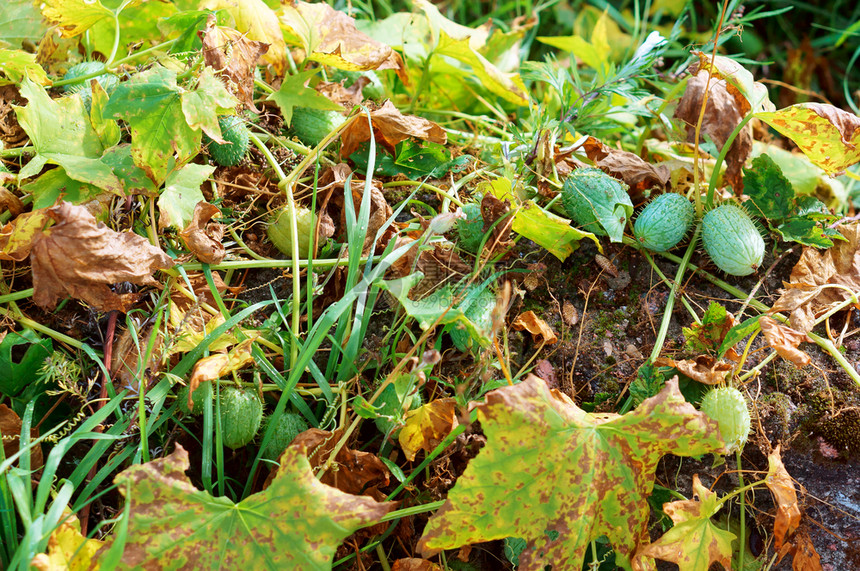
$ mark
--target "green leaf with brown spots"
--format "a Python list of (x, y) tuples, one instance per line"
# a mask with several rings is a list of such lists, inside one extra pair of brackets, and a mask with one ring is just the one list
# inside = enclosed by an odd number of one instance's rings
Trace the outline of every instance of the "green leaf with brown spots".
[[(243, 500), (237, 504), (224, 497), (216, 498), (194, 487), (184, 473), (189, 468), (188, 453), (178, 444), (175, 452), (167, 457), (126, 469), (113, 480), (127, 500), (129, 513), (128, 528), (119, 569), (144, 568), (149, 570), (174, 569), (330, 570), (335, 550), (342, 541), (357, 529), (377, 521), (396, 505), (392, 502), (380, 503), (368, 497), (351, 495), (321, 483), (313, 476), (304, 448), (288, 447), (281, 458), (281, 466), (268, 488)], [(111, 544), (100, 550), (99, 557), (104, 557)]]
[(823, 169), (829, 174), (837, 173), (860, 161), (860, 117), (828, 104), (812, 103), (801, 103), (772, 112), (756, 113), (755, 117), (766, 123), (778, 132), (792, 140), (806, 155), (812, 163)]
[[(176, 154), (176, 165), (181, 166), (198, 152), (202, 136), (201, 130), (189, 126), (183, 108), (183, 94), (193, 93), (183, 89), (177, 84), (175, 71), (158, 65), (133, 77), (116, 88), (103, 112), (105, 117), (125, 120), (131, 128), (132, 140), (131, 154), (135, 162), (157, 186), (165, 180), (171, 158)], [(203, 124), (203, 120), (196, 118), (194, 124)], [(209, 112), (214, 116), (217, 110), (213, 107)]]
[(656, 464), (665, 453), (690, 456), (725, 450), (717, 424), (685, 401), (679, 390), (677, 376), (666, 383), (665, 389), (626, 415), (586, 413), (560, 392), (549, 389), (543, 380), (531, 375), (519, 384), (491, 391), (477, 413), (488, 442), (458, 480), (444, 505), (430, 520), (417, 547), (425, 557), (443, 549), (513, 536), (526, 538), (529, 544), (520, 557), (520, 570), (543, 570), (546, 564), (556, 569), (579, 569), (589, 542), (605, 534), (613, 544), (617, 563), (629, 569), (633, 553), (648, 541), (649, 496), (653, 487)]
[(698, 475), (693, 476), (693, 491), (699, 500), (682, 500), (664, 504), (663, 511), (674, 521), (674, 526), (661, 536), (657, 541), (642, 548), (636, 555), (636, 568), (648, 568), (651, 559), (660, 559), (676, 563), (681, 571), (708, 571), (713, 563), (718, 562), (722, 564), (724, 569), (731, 569), (732, 543), (737, 538), (734, 534), (715, 525), (711, 519), (721, 508), (717, 495), (701, 484)]

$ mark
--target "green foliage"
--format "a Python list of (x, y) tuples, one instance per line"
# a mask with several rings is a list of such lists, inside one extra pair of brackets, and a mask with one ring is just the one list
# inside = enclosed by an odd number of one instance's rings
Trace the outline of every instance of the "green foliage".
[(214, 142), (205, 135), (204, 142), (207, 146), (209, 153), (219, 166), (234, 166), (240, 163), (246, 155), (249, 145), (249, 132), (241, 117), (234, 115), (220, 116), (218, 121), (222, 137), (225, 143)]
[[(298, 129), (293, 123), (293, 112), (296, 107), (303, 108), (299, 115), (303, 115), (307, 110), (324, 111), (343, 111), (342, 107), (313, 89), (305, 85), (311, 78), (317, 75), (319, 69), (309, 69), (302, 72), (285, 77), (278, 91), (268, 95), (267, 100), (275, 102), (281, 110), (283, 115), (285, 124), (294, 128), (301, 140), (305, 141), (304, 137), (311, 138), (317, 134), (314, 130), (312, 122), (306, 117), (300, 120)], [(329, 115), (320, 113), (319, 117), (329, 117)], [(328, 132), (319, 137), (320, 141)], [(312, 143), (314, 147), (317, 143)]]
[(724, 204), (708, 212), (704, 217), (702, 223), (702, 241), (705, 249), (713, 262), (722, 270), (728, 274), (736, 276), (744, 276), (755, 272), (760, 266), (764, 258), (765, 244), (763, 238), (745, 210), (733, 204)]
[(410, 375), (403, 375), (386, 386), (374, 402), (375, 414), (374, 422), (379, 431), (388, 438), (396, 438), (399, 429), (402, 425), (404, 416), (409, 411), (422, 405), (422, 397), (415, 387)]
[[(445, 146), (431, 142), (420, 143), (407, 140), (396, 145), (393, 156), (387, 153), (378, 154), (377, 166), (374, 172), (375, 176), (388, 176), (405, 175), (411, 179), (416, 180), (426, 177), (433, 178), (439, 178), (450, 172), (457, 173), (464, 169), (473, 158), (468, 155), (462, 155), (452, 159), (451, 153)], [(369, 143), (363, 143), (349, 158), (355, 163), (357, 171), (366, 173), (369, 149)]]
[(568, 215), (584, 230), (600, 235), (609, 235), (611, 242), (621, 242), (627, 219), (633, 214), (633, 207), (625, 184), (595, 168), (581, 168), (573, 172), (565, 181), (561, 193), (561, 201)]
[(708, 308), (703, 315), (700, 323), (694, 323), (689, 327), (684, 327), (682, 331), (685, 338), (685, 345), (688, 350), (697, 355), (705, 354), (717, 356), (723, 341), (732, 327), (732, 320), (724, 307), (715, 301), (711, 301)]
[(786, 240), (820, 248), (830, 248), (833, 244), (832, 238), (842, 239), (841, 233), (827, 225), (836, 219), (819, 200), (810, 196), (797, 197), (791, 183), (783, 174), (780, 168), (767, 154), (752, 159), (752, 169), (744, 169), (744, 184), (745, 192), (750, 198), (745, 204), (750, 205), (750, 210), (767, 219), (772, 229), (776, 230)]

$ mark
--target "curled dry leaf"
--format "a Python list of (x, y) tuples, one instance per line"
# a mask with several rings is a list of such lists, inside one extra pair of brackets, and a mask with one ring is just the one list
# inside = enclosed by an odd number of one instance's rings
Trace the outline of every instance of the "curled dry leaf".
[(804, 528), (797, 532), (794, 537), (794, 544), (792, 566), (793, 571), (822, 571), (822, 567), (819, 554), (817, 552), (806, 529)]
[(224, 231), (223, 225), (216, 223), (209, 224), (210, 220), (216, 216), (220, 217), (221, 213), (217, 207), (202, 200), (196, 204), (190, 223), (179, 233), (188, 248), (202, 263), (213, 264), (219, 264), (225, 256), (225, 249), (221, 242)]
[[(19, 451), (20, 433), (22, 426), (22, 422), (19, 416), (10, 408), (4, 404), (0, 404), (0, 432), (3, 436), (3, 451), (6, 459)], [(30, 449), (30, 466), (31, 470), (35, 470), (39, 468), (43, 465), (43, 460), (41, 443)], [(31, 438), (38, 438), (38, 430), (31, 429)]]
[(456, 400), (449, 398), (435, 400), (425, 404), (417, 409), (409, 411), (405, 418), (405, 424), (398, 437), (400, 445), (409, 461), (414, 461), (416, 455), (419, 450), (432, 451), (457, 425), (456, 414)]
[(251, 351), (254, 338), (250, 338), (242, 341), (226, 353), (219, 353), (202, 358), (195, 364), (189, 379), (188, 404), (189, 409), (193, 409), (192, 394), (203, 382), (207, 382), (221, 378), (254, 362)]
[(513, 320), (512, 325), (514, 330), (520, 331), (525, 329), (531, 333), (535, 342), (544, 342), (549, 345), (556, 343), (558, 339), (552, 328), (543, 320), (536, 315), (533, 311), (529, 310), (519, 315)]
[[(389, 484), (389, 471), (377, 456), (369, 452), (353, 450), (343, 445), (338, 450), (334, 459), (334, 465), (319, 478), (321, 482), (349, 494), (364, 495), (370, 496), (378, 500), (384, 499), (385, 495), (378, 489)], [(308, 458), (311, 468), (315, 469), (327, 463), (336, 446), (343, 435), (342, 429), (332, 432), (314, 428), (301, 432), (291, 444), (289, 448), (302, 447), (309, 451)]]
[(684, 360), (676, 361), (671, 359), (659, 357), (654, 363), (674, 367), (680, 372), (698, 382), (709, 385), (718, 385), (724, 383), (727, 375), (733, 371), (733, 366), (723, 361), (719, 361), (714, 358), (709, 356), (701, 355), (692, 360)]
[(206, 29), (197, 32), (203, 43), (202, 52), (204, 63), (213, 69), (225, 84), (228, 90), (234, 95), (249, 109), (255, 113), (260, 113), (253, 103), (254, 73), (258, 59), (269, 51), (269, 44), (248, 39), (245, 34), (231, 28), (217, 26), (215, 15), (211, 14), (207, 18)]
[[(164, 338), (162, 332), (154, 331), (150, 325), (140, 330), (124, 329), (118, 340), (114, 342), (110, 369), (112, 377), (116, 380), (115, 387), (119, 393), (124, 389), (130, 389), (133, 393), (141, 390), (141, 382), (154, 378), (159, 374), (162, 357), (162, 350)], [(150, 351), (147, 344), (154, 334), (155, 338)], [(145, 353), (149, 351), (149, 358), (144, 363)]]
[(307, 58), (339, 69), (354, 70), (394, 69), (403, 82), (409, 84), (401, 56), (389, 46), (373, 39), (357, 29), (353, 18), (325, 3), (311, 3), (300, 1), (284, 3), (279, 13), (280, 21), (287, 34), (304, 48)]
[[(708, 97), (700, 132), (701, 142), (705, 142), (704, 135), (708, 136), (716, 143), (718, 150), (722, 149), (731, 134), (751, 108), (746, 98), (732, 83), (722, 78), (724, 74), (710, 66), (700, 64), (690, 67), (694, 76), (689, 79), (683, 96), (677, 107), (674, 116), (685, 122), (688, 142), (694, 142), (696, 129), (707, 85)], [(752, 149), (752, 125), (747, 125), (737, 136), (725, 158), (726, 166), (726, 180), (732, 187), (739, 196), (743, 189), (742, 168)], [(718, 56), (719, 64), (728, 65), (725, 60), (737, 67), (740, 66), (730, 60)], [(712, 75), (707, 69), (718, 72)]]
[(765, 479), (765, 483), (773, 495), (777, 510), (774, 526), (774, 546), (776, 551), (780, 551), (784, 543), (790, 539), (800, 524), (801, 514), (794, 484), (792, 479), (785, 468), (780, 456), (780, 449), (778, 445), (768, 456), (768, 473)]
[(808, 354), (798, 349), (798, 345), (802, 342), (809, 341), (807, 335), (782, 324), (771, 318), (766, 316), (759, 316), (759, 324), (769, 346), (775, 350), (780, 356), (796, 365), (798, 367), (805, 367), (811, 360)]
[(835, 241), (835, 245), (827, 250), (821, 251), (811, 247), (804, 247), (800, 260), (791, 271), (790, 280), (780, 292), (781, 296), (773, 306), (771, 312), (789, 312), (791, 327), (804, 335), (812, 330), (816, 318), (851, 297), (845, 287), (854, 292), (860, 290), (860, 225), (854, 224), (849, 226), (841, 226), (837, 229), (847, 239), (843, 241)]
[(429, 247), (421, 247), (422, 242), (409, 237), (399, 236), (395, 240), (395, 249), (411, 243), (412, 245), (406, 253), (393, 263), (387, 275), (389, 279), (401, 278), (416, 272), (421, 272), (424, 276), (409, 292), (408, 297), (415, 300), (420, 299), (446, 284), (456, 283), (469, 274), (471, 267), (463, 261), (453, 247), (437, 243)]
[(205, 0), (199, 3), (199, 9), (224, 10), (232, 16), (237, 30), (250, 40), (268, 43), (268, 49), (262, 56), (264, 61), (273, 65), (277, 74), (282, 75), (286, 68), (286, 43), (276, 15), (262, 0)]
[[(386, 101), (381, 107), (370, 112), (370, 118), (376, 143), (381, 144), (393, 152), (396, 144), (412, 137), (444, 145), (447, 141), (447, 135), (444, 129), (435, 123), (420, 117), (404, 115), (397, 109), (391, 101)], [(362, 143), (370, 140), (371, 131), (366, 117), (359, 117), (346, 127), (341, 136), (342, 140), (341, 157), (349, 157)]]
[(612, 176), (620, 179), (628, 185), (630, 194), (634, 197), (641, 196), (644, 190), (655, 188), (665, 188), (671, 176), (671, 172), (667, 166), (650, 164), (634, 153), (606, 146), (596, 138), (589, 136), (583, 144), (582, 148), (588, 157), (599, 168)]
[(484, 256), (494, 256), (513, 246), (510, 236), (514, 217), (509, 215), (511, 205), (508, 199), (502, 200), (488, 193), (482, 198), (481, 211), (485, 230), (492, 227), (492, 232), (485, 245)]
[(442, 567), (426, 559), (414, 558), (403, 558), (395, 561), (392, 567), (392, 571), (442, 571)]
[(96, 220), (85, 207), (63, 202), (45, 211), (57, 224), (36, 236), (30, 254), (33, 274), (34, 300), (39, 306), (49, 310), (54, 308), (58, 300), (68, 295), (86, 302), (99, 311), (118, 310), (125, 313), (138, 296), (132, 294), (116, 294), (107, 285), (126, 281), (139, 285), (158, 285), (151, 275), (155, 270), (173, 267), (173, 260), (159, 249), (153, 246), (144, 238), (132, 232), (115, 232)]

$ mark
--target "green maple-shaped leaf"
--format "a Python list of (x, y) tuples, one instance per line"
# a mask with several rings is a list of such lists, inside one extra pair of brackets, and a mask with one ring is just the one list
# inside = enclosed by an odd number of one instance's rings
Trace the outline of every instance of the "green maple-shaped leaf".
[(647, 568), (648, 563), (641, 561), (646, 558), (655, 558), (673, 562), (679, 566), (679, 571), (708, 571), (714, 562), (720, 562), (725, 569), (731, 569), (732, 543), (737, 538), (734, 534), (715, 525), (710, 518), (718, 512), (721, 506), (716, 495), (701, 484), (698, 475), (693, 476), (693, 492), (700, 500), (683, 500), (664, 504), (663, 511), (674, 521), (674, 526), (653, 543), (639, 550), (636, 555), (636, 568)]
[[(111, 118), (122, 119), (129, 123), (132, 135), (132, 156), (136, 165), (143, 169), (152, 181), (158, 186), (165, 180), (171, 158), (176, 154), (176, 165), (182, 165), (197, 153), (202, 136), (200, 129), (189, 125), (184, 111), (183, 96), (189, 97), (190, 92), (183, 89), (177, 84), (175, 72), (157, 64), (152, 68), (133, 77), (116, 88), (104, 110), (104, 115)], [(217, 108), (210, 108), (209, 113), (216, 118)]]
[[(226, 498), (217, 498), (195, 488), (184, 474), (189, 466), (188, 453), (178, 445), (175, 452), (164, 458), (128, 468), (115, 477), (115, 482), (127, 500), (129, 513), (128, 530), (119, 568), (172, 569), (251, 569), (329, 570), (337, 546), (356, 529), (377, 521), (396, 505), (392, 502), (380, 503), (368, 497), (350, 495), (319, 482), (313, 475), (304, 449), (289, 447), (281, 458), (281, 466), (268, 488), (236, 504)], [(111, 548), (108, 544), (100, 553), (102, 557)]]
[(512, 536), (526, 538), (529, 545), (520, 557), (521, 570), (543, 570), (546, 564), (556, 569), (579, 569), (589, 542), (605, 534), (616, 551), (616, 562), (630, 569), (630, 556), (648, 540), (647, 526), (649, 514), (647, 499), (653, 487), (655, 466), (663, 454), (696, 455), (725, 450), (717, 424), (686, 402), (679, 391), (677, 377), (667, 382), (664, 390), (624, 416), (589, 414), (577, 407), (568, 397), (549, 389), (542, 379), (530, 375), (524, 382), (487, 393), (487, 403), (478, 407), (478, 416), (488, 441), (454, 486), (445, 504), (430, 520), (417, 547), (426, 556), (443, 549)]
[(201, 190), (201, 186), (216, 168), (214, 166), (206, 165), (189, 164), (169, 174), (165, 182), (164, 188), (158, 200), (158, 205), (160, 213), (159, 226), (164, 227), (171, 226), (179, 230), (185, 228), (191, 220), (196, 206), (198, 202), (205, 200)]
[(790, 182), (783, 174), (779, 166), (767, 155), (761, 155), (752, 160), (752, 169), (743, 169), (744, 192), (750, 196), (750, 202), (757, 214), (769, 219), (784, 219), (790, 215), (794, 205), (795, 192)]
[(198, 80), (197, 88), (193, 91), (183, 94), (181, 102), (187, 124), (194, 129), (199, 128), (215, 141), (223, 142), (217, 116), (227, 114), (233, 110), (239, 102), (225, 87), (221, 80), (216, 77), (211, 67), (205, 67)]
[[(122, 192), (122, 185), (109, 166), (99, 160), (105, 149), (105, 143), (95, 129), (80, 97), (69, 97), (52, 100), (43, 87), (25, 78), (20, 85), (19, 91), (28, 101), (28, 106), (15, 108), (19, 122), (28, 135), (37, 155), (18, 173), (21, 179), (32, 177), (39, 173), (44, 165), (49, 162), (60, 165), (70, 178), (119, 194)], [(103, 121), (98, 127), (104, 127)]]
[(49, 83), (47, 76), (43, 68), (37, 63), (35, 54), (32, 54), (19, 50), (0, 49), (0, 85), (4, 85), (18, 83), (25, 77), (37, 83), (44, 85)]
[(311, 69), (286, 77), (278, 91), (269, 95), (267, 99), (276, 103), (282, 112), (286, 125), (290, 126), (294, 108), (301, 107), (324, 110), (342, 110), (342, 107), (319, 93), (315, 90), (305, 85), (309, 78), (317, 73), (319, 69)]

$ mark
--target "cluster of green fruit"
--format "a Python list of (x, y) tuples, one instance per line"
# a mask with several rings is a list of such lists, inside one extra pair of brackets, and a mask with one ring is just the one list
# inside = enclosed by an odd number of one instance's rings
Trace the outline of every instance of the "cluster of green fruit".
[[(572, 173), (564, 183), (561, 193), (562, 204), (572, 219), (585, 229), (599, 235), (616, 230), (621, 233), (633, 208), (625, 184), (595, 168), (583, 168)], [(725, 203), (707, 212), (702, 220), (702, 241), (706, 252), (717, 266), (728, 274), (738, 276), (749, 275), (758, 269), (764, 257), (765, 244), (761, 234), (747, 212), (737, 205)], [(643, 247), (653, 251), (666, 251), (680, 243), (693, 225), (695, 218), (694, 206), (686, 197), (673, 193), (667, 193), (659, 196), (645, 207), (636, 220), (633, 230), (634, 236)], [(601, 217), (600, 207), (608, 210), (611, 214)]]
[[(256, 389), (242, 389), (228, 386), (221, 388), (219, 408), (222, 440), (225, 446), (236, 449), (249, 444), (256, 436), (262, 427), (267, 428), (268, 423), (273, 422), (273, 417), (269, 416), (263, 421), (263, 404)], [(309, 425), (299, 413), (288, 412), (281, 415), (270, 439), (262, 454), (263, 458), (276, 461), (282, 453), (298, 434), (308, 429)], [(198, 415), (203, 413), (206, 391), (199, 389), (192, 392), (192, 407), (188, 409), (188, 388), (184, 387), (178, 394), (180, 409), (187, 414)]]

